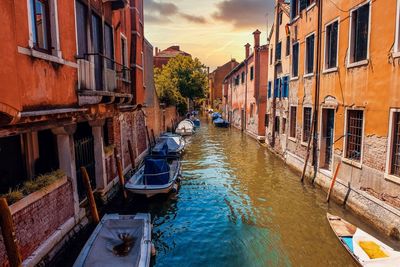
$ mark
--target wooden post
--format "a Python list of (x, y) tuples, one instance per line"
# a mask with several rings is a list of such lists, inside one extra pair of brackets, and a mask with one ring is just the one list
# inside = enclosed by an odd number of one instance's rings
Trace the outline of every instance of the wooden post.
[(341, 165), (341, 161), (340, 161), (337, 166), (335, 172), (333, 179), (332, 179), (330, 187), (328, 193), (326, 201), (327, 202), (329, 203), (330, 198), (331, 194), (332, 191), (338, 175), (339, 169)]
[[(135, 165), (135, 160), (134, 153), (131, 141), (129, 139), (128, 142), (128, 146), (129, 154), (133, 170), (136, 166)], [(116, 151), (115, 149), (114, 153)]]
[(315, 118), (315, 114), (314, 112), (312, 119), (313, 119), (312, 126), (311, 131), (310, 129), (310, 134), (307, 147), (307, 152), (305, 161), (301, 178), (301, 182), (303, 183), (305, 178), (306, 172), (307, 167), (309, 158), (310, 157), (311, 141), (314, 137), (314, 132), (316, 127), (316, 123), (314, 119)]
[[(123, 173), (122, 165), (120, 157), (118, 154), (117, 148), (114, 149), (114, 154), (116, 162), (118, 174), (120, 186), (121, 186), (123, 197), (125, 199), (127, 199), (127, 194), (125, 190), (125, 181)], [(128, 144), (129, 146), (129, 143)]]
[(100, 222), (100, 221), (96, 204), (91, 186), (89, 176), (87, 172), (85, 167), (82, 167), (80, 168), (83, 178), (84, 185), (86, 189), (88, 201), (89, 201), (90, 208), (94, 223), (97, 224)]
[(8, 258), (9, 263), (11, 267), (17, 267), (22, 266), (22, 260), (19, 248), (17, 242), (14, 225), (10, 209), (7, 202), (5, 198), (0, 198), (0, 225), (4, 243), (6, 250)]

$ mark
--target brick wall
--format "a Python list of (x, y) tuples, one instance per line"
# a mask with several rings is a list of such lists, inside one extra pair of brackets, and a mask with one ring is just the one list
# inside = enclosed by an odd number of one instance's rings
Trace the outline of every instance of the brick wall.
[[(74, 216), (73, 196), (71, 183), (69, 181), (62, 185), (32, 204), (18, 211), (13, 215), (16, 231), (16, 236), (21, 250), (22, 258), (25, 259), (29, 256), (48, 238), (63, 224), (70, 218)], [(0, 234), (0, 266), (7, 266), (8, 262), (3, 241)]]

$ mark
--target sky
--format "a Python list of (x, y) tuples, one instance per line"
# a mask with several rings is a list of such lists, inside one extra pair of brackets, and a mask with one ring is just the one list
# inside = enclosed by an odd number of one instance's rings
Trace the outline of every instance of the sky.
[(258, 28), (262, 33), (261, 38), (261, 44), (266, 44), (267, 32), (273, 22), (274, 4), (274, 0), (144, 0), (145, 18), (145, 36), (151, 42), (154, 47), (158, 47), (162, 50), (172, 45), (180, 45), (181, 50), (189, 53), (198, 58), (206, 65), (213, 69), (227, 62), (232, 58), (240, 62), (244, 59), (245, 53), (244, 45), (249, 42), (252, 46), (254, 41), (252, 33)]

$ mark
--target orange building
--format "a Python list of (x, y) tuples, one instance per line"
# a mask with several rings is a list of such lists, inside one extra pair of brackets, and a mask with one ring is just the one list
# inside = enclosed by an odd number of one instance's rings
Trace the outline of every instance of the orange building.
[(157, 68), (161, 68), (168, 63), (170, 59), (180, 55), (191, 57), (191, 54), (185, 52), (181, 50), (180, 51), (180, 46), (175, 45), (170, 47), (166, 49), (161, 51), (160, 49), (156, 47), (155, 49), (154, 62), (154, 67)]
[[(144, 69), (143, 0), (73, 0), (67, 1), (45, 0), (8, 0), (0, 2), (2, 13), (0, 20), (6, 26), (0, 37), (0, 57), (3, 63), (0, 75), (0, 147), (0, 194), (15, 202), (10, 207), (16, 230), (16, 236), (25, 265), (33, 266), (41, 262), (43, 256), (62, 246), (70, 232), (86, 217), (85, 196), (81, 167), (85, 167), (89, 174), (92, 186), (100, 197), (106, 202), (115, 190), (111, 190), (118, 184), (115, 160), (114, 147), (121, 159), (124, 173), (134, 168), (146, 153), (148, 142), (146, 137), (145, 116), (141, 108), (145, 102)], [(45, 188), (24, 196), (24, 200), (20, 201), (22, 190), (28, 181), (33, 182), (41, 175), (52, 178), (58, 177), (57, 181)], [(7, 258), (2, 240), (0, 246), (0, 265), (7, 265)], [(14, 199), (8, 193), (14, 189)]]
[(245, 60), (238, 65), (225, 77), (223, 85), (223, 97), (224, 115), (231, 123), (231, 125), (239, 129), (260, 140), (264, 140), (265, 136), (265, 120), (267, 92), (267, 76), (268, 46), (260, 46), (260, 31), (256, 30), (253, 34), (254, 38), (254, 46), (252, 50), (250, 44), (245, 44)]
[(217, 67), (213, 72), (209, 74), (209, 102), (212, 108), (215, 109), (220, 109), (222, 106), (222, 93), (223, 81), (227, 74), (233, 70), (239, 63), (234, 59), (231, 59), (230, 61), (221, 66)]

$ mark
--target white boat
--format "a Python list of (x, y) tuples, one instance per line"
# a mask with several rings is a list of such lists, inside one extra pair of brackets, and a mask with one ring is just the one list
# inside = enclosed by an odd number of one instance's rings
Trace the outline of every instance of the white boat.
[(175, 131), (178, 134), (182, 136), (184, 136), (193, 135), (195, 131), (195, 127), (193, 122), (191, 120), (187, 119), (186, 119), (182, 121), (181, 121), (178, 125)]
[(88, 266), (92, 267), (101, 266), (121, 266), (146, 267), (150, 266), (150, 262), (152, 249), (151, 236), (151, 219), (150, 214), (145, 214), (142, 213), (133, 215), (106, 214), (97, 226), (76, 260), (73, 266), (78, 267)]
[[(161, 135), (159, 138), (157, 143), (152, 150), (152, 154), (154, 155), (167, 156), (179, 156), (183, 153), (186, 143), (185, 145), (185, 140), (179, 135)], [(167, 145), (168, 149), (167, 148), (167, 153), (165, 153), (164, 148), (165, 144)]]
[(181, 174), (181, 164), (180, 160), (176, 158), (172, 160), (168, 161), (166, 158), (162, 159), (152, 158), (151, 157), (145, 159), (144, 163), (132, 177), (128, 181), (125, 185), (125, 188), (132, 193), (145, 195), (147, 197), (151, 197), (158, 194), (166, 194), (173, 190), (177, 192), (178, 188)]
[(400, 252), (395, 250), (374, 237), (346, 221), (340, 217), (332, 215), (328, 213), (327, 218), (331, 227), (341, 243), (360, 266), (371, 267), (400, 267)]

